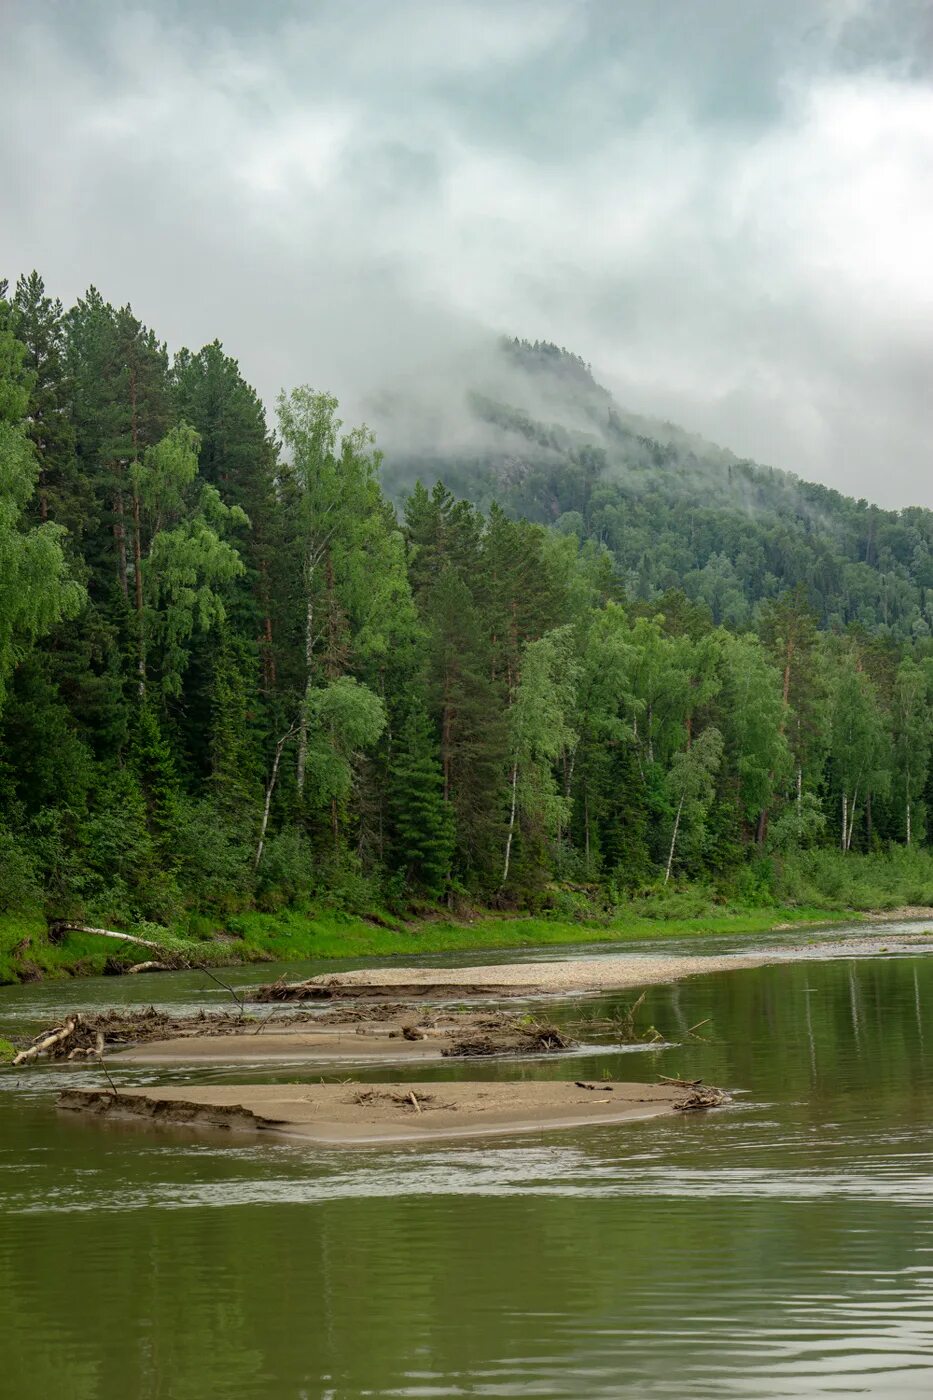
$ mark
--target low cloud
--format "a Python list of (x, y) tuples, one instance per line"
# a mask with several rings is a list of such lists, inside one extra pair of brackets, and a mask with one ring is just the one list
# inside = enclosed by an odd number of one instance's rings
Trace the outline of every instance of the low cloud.
[(0, 269), (10, 277), (35, 265), (66, 302), (93, 281), (112, 301), (127, 301), (174, 346), (220, 337), (265, 398), (300, 380), (335, 390), (353, 417), (388, 383), (455, 398), (481, 341), (500, 332), (553, 339), (584, 355), (630, 411), (664, 416), (756, 458), (887, 504), (933, 503), (929, 455), (933, 361), (933, 104), (931, 4), (746, 0), (634, 0), (620, 7), (589, 0), (448, 0), (343, 0), (311, 6), (8, 3), (0, 68), (8, 120), (1, 156)]

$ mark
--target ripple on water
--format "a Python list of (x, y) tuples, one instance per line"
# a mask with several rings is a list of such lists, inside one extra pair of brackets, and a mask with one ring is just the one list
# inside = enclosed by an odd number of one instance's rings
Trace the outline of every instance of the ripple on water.
[[(928, 1127), (933, 1111), (933, 962), (903, 957), (802, 963), (651, 988), (643, 1012), (676, 1046), (625, 1059), (629, 1078), (683, 1073), (745, 1090), (734, 1109), (704, 1117), (476, 1144), (335, 1153), (284, 1142), (192, 1137), (190, 1133), (80, 1121), (48, 1107), (59, 1086), (99, 1080), (93, 1066), (1, 1078), (0, 1127), (1, 1394), (37, 1400), (68, 1390), (80, 1400), (116, 1400), (139, 1393), (178, 1400), (377, 1396), (748, 1397), (933, 1394), (933, 1157)], [(586, 1075), (619, 1061), (588, 1046)], [(118, 1070), (119, 1082), (157, 1082), (161, 1072)], [(710, 1043), (688, 1041), (682, 1031), (707, 1018)], [(217, 1006), (189, 981), (181, 996)], [(530, 1063), (521, 1073), (556, 1072)], [(621, 1004), (604, 997), (599, 1014)]]

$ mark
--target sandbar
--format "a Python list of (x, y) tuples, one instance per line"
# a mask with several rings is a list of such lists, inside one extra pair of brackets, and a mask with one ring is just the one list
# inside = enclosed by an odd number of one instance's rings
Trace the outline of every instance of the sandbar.
[(757, 951), (708, 955), (675, 955), (613, 954), (461, 967), (394, 966), (324, 974), (293, 984), (281, 980), (259, 987), (250, 995), (257, 1001), (326, 1001), (350, 998), (383, 998), (387, 995), (408, 999), (499, 998), (598, 994), (672, 982), (691, 976), (755, 968), (809, 957), (841, 957), (931, 951), (933, 926), (923, 932), (891, 932), (784, 946)]
[(271, 1133), (328, 1146), (363, 1146), (534, 1132), (594, 1125), (605, 1126), (676, 1113), (690, 1091), (674, 1085), (600, 1081), (586, 1086), (569, 1081), (538, 1080), (517, 1082), (331, 1083), (175, 1086), (120, 1089), (86, 1088), (64, 1090), (59, 1099), (59, 1108), (117, 1119), (230, 1131)]
[(687, 976), (761, 966), (774, 959), (773, 955), (731, 954), (712, 956), (638, 956), (605, 954), (594, 957), (559, 959), (465, 967), (393, 967), (322, 974), (301, 983), (272, 983), (258, 989), (254, 996), (259, 1001), (328, 1000), (340, 998), (396, 996), (413, 998), (490, 997), (523, 997), (622, 990), (673, 981)]

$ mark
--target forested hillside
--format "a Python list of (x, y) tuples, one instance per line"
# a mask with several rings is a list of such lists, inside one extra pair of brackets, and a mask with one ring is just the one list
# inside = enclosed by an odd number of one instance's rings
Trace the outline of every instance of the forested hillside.
[[(871, 633), (909, 640), (930, 637), (933, 626), (933, 510), (887, 511), (786, 473), (747, 461), (673, 426), (625, 414), (578, 357), (551, 344), (505, 341), (473, 373), (476, 384), (461, 385), (462, 409), (440, 433), (451, 442), (440, 451), (423, 426), (423, 450), (407, 448), (388, 456), (386, 482), (391, 493), (401, 494), (413, 479), (442, 476), (449, 488), (486, 508), (495, 501), (512, 513), (606, 545), (628, 596), (646, 601), (673, 587), (708, 607), (715, 623), (741, 628), (755, 624), (758, 604), (802, 583), (821, 627), (843, 628), (855, 623)], [(390, 444), (402, 404), (382, 403), (381, 433)]]
[(274, 910), (307, 899), (403, 910), (436, 901), (591, 910), (692, 879), (755, 896), (788, 879), (798, 851), (854, 852), (926, 845), (933, 687), (933, 513), (883, 511), (623, 414), (581, 361), (549, 345), (503, 344), (476, 385), (460, 385), (459, 437), (392, 448), (392, 404), (382, 406), (390, 452), (384, 464), (368, 430), (341, 424), (335, 399), (305, 387), (281, 396), (272, 434), (259, 399), (219, 343), (171, 354), (155, 332), (93, 290), (66, 311), (32, 273), (0, 298), (0, 911), (27, 907), (100, 924), (183, 921), (192, 911)]

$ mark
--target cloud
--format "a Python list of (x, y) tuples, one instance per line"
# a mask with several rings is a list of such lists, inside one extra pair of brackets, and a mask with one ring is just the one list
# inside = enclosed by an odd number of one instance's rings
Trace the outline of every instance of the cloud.
[(449, 393), (483, 337), (501, 332), (553, 338), (585, 356), (632, 411), (663, 415), (746, 454), (888, 504), (933, 503), (927, 451), (931, 433), (933, 181), (933, 4), (876, 0), (710, 0), (633, 0), (621, 7), (590, 0), (332, 0), (314, 5), (8, 3), (7, 38), (0, 64), (8, 123), (1, 155), (0, 267), (10, 276), (37, 265), (50, 288), (69, 301), (93, 280), (109, 298), (132, 304), (173, 346), (221, 337), (268, 402), (280, 385), (306, 381), (337, 391), (353, 415), (382, 383), (407, 378)]

